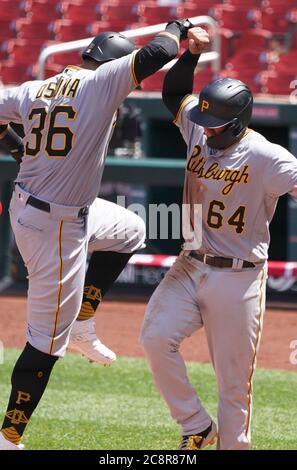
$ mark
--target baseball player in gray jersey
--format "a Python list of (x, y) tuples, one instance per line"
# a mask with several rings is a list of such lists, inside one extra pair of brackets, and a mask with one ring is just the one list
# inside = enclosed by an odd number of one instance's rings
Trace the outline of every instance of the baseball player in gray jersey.
[[(101, 290), (107, 290), (135, 250), (143, 245), (146, 230), (142, 220), (134, 214), (109, 202), (97, 198), (107, 150), (118, 107), (139, 82), (159, 69), (178, 54), (180, 39), (186, 38), (188, 29), (193, 25), (187, 20), (177, 20), (167, 24), (166, 30), (137, 52), (133, 43), (121, 34), (108, 32), (96, 37), (84, 52), (82, 67), (67, 66), (63, 72), (45, 81), (28, 82), (14, 89), (0, 90), (0, 136), (17, 160), (21, 161), (10, 208), (10, 217), (17, 244), (28, 271), (28, 341), (13, 370), (11, 395), (0, 434), (0, 449), (19, 450), (21, 438), (31, 415), (41, 399), (56, 360), (64, 355), (69, 342), (71, 330), (78, 315), (82, 301), (87, 253), (104, 253), (92, 259), (88, 270), (84, 295), (90, 310), (100, 301)], [(96, 335), (88, 328), (75, 331), (76, 346), (99, 363), (103, 352), (97, 350)], [(24, 124), (24, 154), (22, 157), (22, 144), (7, 125), (11, 121)], [(87, 351), (81, 344), (88, 343)]]
[[(188, 378), (184, 361), (178, 350), (182, 341), (204, 326), (218, 385), (218, 449), (248, 449), (250, 444), (250, 432), (252, 401), (252, 382), (262, 330), (265, 305), (265, 286), (267, 274), (267, 254), (269, 243), (269, 227), (279, 196), (288, 193), (297, 195), (297, 159), (284, 148), (268, 141), (261, 135), (248, 128), (252, 110), (252, 93), (242, 81), (226, 78), (217, 80), (203, 88), (198, 99), (192, 95), (194, 70), (202, 50), (208, 42), (207, 33), (199, 27), (189, 30), (189, 48), (166, 75), (163, 90), (164, 103), (172, 113), (187, 145), (187, 158), (184, 191), (184, 204), (202, 204), (202, 242), (200, 248), (191, 248), (190, 240), (185, 240), (182, 252), (152, 296), (146, 310), (141, 339), (157, 386), (168, 406), (172, 416), (182, 428), (181, 449), (201, 450), (216, 439), (217, 431), (216, 425), (202, 405)], [(191, 218), (192, 230), (196, 228)]]

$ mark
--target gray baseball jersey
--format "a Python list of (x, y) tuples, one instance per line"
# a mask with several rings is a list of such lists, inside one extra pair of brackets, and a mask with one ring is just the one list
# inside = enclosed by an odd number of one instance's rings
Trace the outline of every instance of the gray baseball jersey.
[(187, 145), (187, 163), (184, 190), (184, 204), (202, 204), (202, 239), (201, 252), (227, 257), (239, 258), (254, 262), (260, 262), (266, 260), (270, 237), (269, 232), (269, 224), (273, 216), (279, 196), (291, 191), (297, 183), (297, 159), (284, 148), (268, 141), (261, 135), (251, 130), (236, 144), (224, 150), (214, 150), (207, 146), (203, 127), (196, 125), (187, 118), (187, 112), (199, 102), (195, 96), (189, 96), (185, 100), (175, 121), (180, 130)]
[[(29, 283), (28, 308), (28, 340), (33, 347), (48, 354), (63, 356), (68, 345), (71, 329), (80, 309), (83, 292), (87, 251), (109, 251), (131, 253), (144, 245), (145, 229), (143, 221), (133, 213), (112, 203), (97, 198), (107, 149), (117, 108), (135, 86), (134, 73), (134, 52), (132, 54), (102, 65), (94, 71), (69, 66), (61, 73), (45, 81), (27, 82), (17, 88), (2, 91), (0, 97), (0, 120), (5, 123), (11, 121), (23, 123), (25, 134), (24, 143), (25, 151), (9, 210), (11, 223), (18, 248), (27, 267)], [(32, 194), (38, 199), (49, 202), (50, 210), (45, 210), (32, 204)], [(79, 217), (80, 209), (86, 205), (90, 205), (88, 217)]]
[[(0, 90), (0, 111), (1, 121), (5, 123), (12, 121), (23, 123), (25, 135), (24, 140), (25, 152), (17, 179), (24, 189), (44, 200), (61, 204), (75, 206), (82, 206), (91, 204), (97, 196), (103, 172), (104, 163), (117, 109), (126, 97), (137, 85), (133, 67), (135, 52), (116, 60), (103, 64), (95, 71), (69, 66), (61, 73), (45, 81), (27, 82), (16, 88)], [(81, 181), (81, 185), (77, 186), (77, 181)]]
[[(279, 195), (292, 191), (297, 182), (297, 159), (282, 147), (271, 143), (258, 133), (248, 130), (240, 141), (224, 150), (216, 151), (207, 146), (204, 129), (188, 120), (186, 112), (198, 103), (196, 97), (190, 96), (184, 100), (175, 120), (187, 144), (187, 160), (184, 191), (184, 203), (190, 205), (192, 232), (201, 232), (201, 227), (195, 223), (193, 206), (199, 204), (202, 211), (202, 244), (197, 248), (189, 248), (192, 240), (186, 236), (184, 249), (153, 294), (147, 306), (141, 336), (141, 341), (150, 363), (156, 385), (168, 405), (171, 415), (181, 427), (183, 436), (200, 435), (202, 431), (207, 431), (205, 440), (214, 438), (215, 428), (211, 417), (190, 382), (182, 355), (179, 350), (181, 343), (199, 329), (204, 327), (218, 386), (218, 407), (217, 416), (219, 428), (218, 450), (248, 450), (251, 440), (251, 425), (253, 388), (252, 384), (261, 337), (265, 307), (265, 282), (267, 274), (267, 253), (269, 242), (269, 227)], [(232, 267), (224, 268), (201, 262), (190, 255), (192, 249), (197, 249), (201, 252), (233, 259)], [(238, 260), (245, 260), (257, 263), (255, 267), (239, 265)]]

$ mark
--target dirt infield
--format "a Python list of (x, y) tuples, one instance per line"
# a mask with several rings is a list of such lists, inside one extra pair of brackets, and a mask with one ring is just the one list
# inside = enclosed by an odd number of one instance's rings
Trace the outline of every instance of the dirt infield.
[[(125, 302), (105, 301), (100, 307), (97, 314), (97, 331), (100, 338), (119, 355), (134, 357), (143, 355), (142, 347), (137, 343), (146, 303), (134, 302)], [(275, 368), (291, 370), (297, 372), (297, 365), (291, 364), (289, 359), (292, 352), (290, 345), (291, 341), (297, 340), (297, 311), (267, 310), (264, 325), (264, 330), (260, 352), (258, 359), (258, 366), (265, 368)], [(0, 297), (0, 339), (6, 347), (22, 347), (25, 340), (26, 299), (22, 297), (18, 298), (8, 297)], [(203, 330), (196, 333), (182, 345), (182, 351), (186, 360), (202, 362), (210, 362)]]

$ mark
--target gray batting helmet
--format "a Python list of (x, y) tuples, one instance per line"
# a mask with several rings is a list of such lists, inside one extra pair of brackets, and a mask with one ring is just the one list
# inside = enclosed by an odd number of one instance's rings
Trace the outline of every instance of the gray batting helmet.
[(83, 51), (82, 56), (83, 59), (91, 59), (99, 63), (107, 62), (121, 57), (129, 54), (136, 49), (135, 43), (120, 33), (114, 32), (103, 32), (94, 38), (87, 48)]

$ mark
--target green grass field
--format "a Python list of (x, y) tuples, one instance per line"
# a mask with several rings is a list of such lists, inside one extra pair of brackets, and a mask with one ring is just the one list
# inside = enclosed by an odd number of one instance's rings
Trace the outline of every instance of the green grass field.
[[(28, 449), (88, 449), (123, 450), (176, 449), (180, 438), (178, 426), (173, 422), (165, 405), (156, 391), (145, 360), (139, 359), (121, 358), (110, 368), (91, 365), (77, 355), (69, 354), (55, 366), (50, 382), (40, 405), (29, 424), (23, 441)], [(297, 374), (293, 372), (258, 370), (255, 375), (254, 388), (253, 449), (297, 449)], [(199, 391), (201, 399), (210, 413), (216, 417), (216, 389), (214, 373), (211, 366), (189, 363), (188, 368), (192, 383)], [(0, 366), (0, 408), (2, 413), (7, 406), (11, 368), (19, 353), (15, 350), (5, 350), (5, 363)]]

